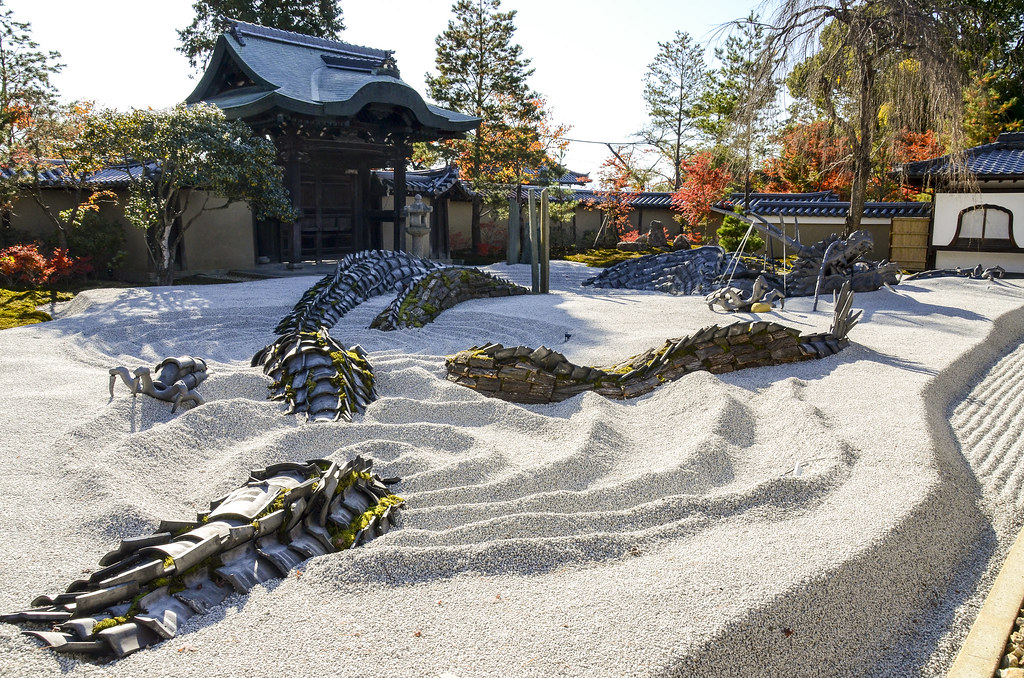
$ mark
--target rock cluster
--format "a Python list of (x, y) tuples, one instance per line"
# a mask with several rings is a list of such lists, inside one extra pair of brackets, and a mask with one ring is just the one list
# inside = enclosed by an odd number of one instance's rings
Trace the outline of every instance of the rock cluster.
[(652, 391), (659, 385), (695, 371), (708, 371), (716, 375), (752, 367), (782, 364), (826, 357), (837, 353), (848, 345), (847, 333), (856, 323), (860, 313), (852, 314), (852, 293), (846, 288), (841, 292), (830, 332), (803, 336), (798, 330), (767, 321), (740, 322), (724, 326), (713, 325), (687, 337), (669, 340), (659, 348), (649, 350), (610, 367), (586, 367), (573, 364), (563, 355), (548, 348), (510, 347), (494, 344), (471, 348), (448, 358), (446, 365), (449, 380), (488, 396), (521, 403), (547, 403), (560, 401), (587, 390), (612, 399), (633, 398)]
[(335, 273), (324, 277), (306, 292), (288, 315), (283, 318), (275, 329), (275, 333), (282, 334), (298, 330), (315, 332), (321, 327), (333, 327), (343, 316), (365, 300), (381, 294), (399, 289), (428, 271), (444, 267), (445, 265), (402, 252), (367, 250), (348, 255), (339, 262)]
[(24, 631), (58, 652), (86, 653), (102, 657), (123, 656), (175, 636), (182, 624), (196, 614), (204, 614), (234, 592), (245, 593), (258, 584), (284, 576), (307, 558), (357, 546), (388, 531), (397, 519), (402, 500), (386, 487), (398, 480), (384, 480), (370, 473), (372, 462), (358, 457), (343, 466), (328, 460), (279, 464), (252, 472), (247, 483), (210, 504), (210, 510), (199, 514), (195, 521), (162, 521), (156, 534), (126, 540), (100, 560), (101, 567), (85, 579), (74, 581), (62, 595), (37, 597), (31, 609), (0, 616), (0, 622), (36, 624), (55, 629)]
[(432, 321), (443, 311), (470, 299), (487, 298), (531, 294), (529, 289), (498, 277), (483, 272), (477, 269), (460, 267), (433, 270), (417, 278), (371, 323), (371, 328), (387, 331), (412, 327), (420, 327)]
[(352, 414), (364, 411), (366, 405), (376, 399), (373, 370), (363, 349), (357, 345), (348, 350), (333, 339), (324, 327), (315, 332), (296, 331), (278, 338), (275, 342), (256, 353), (250, 362), (253, 367), (262, 365), (265, 373), (273, 379), (270, 389), (270, 399), (287, 401), (289, 408), (285, 414), (304, 412), (309, 421), (336, 421), (342, 418), (350, 422)]
[(583, 282), (583, 285), (601, 288), (619, 288), (658, 291), (676, 295), (683, 294), (707, 293), (714, 289), (714, 280), (724, 272), (725, 252), (715, 245), (700, 248), (648, 255), (618, 263), (604, 270), (599, 274)]

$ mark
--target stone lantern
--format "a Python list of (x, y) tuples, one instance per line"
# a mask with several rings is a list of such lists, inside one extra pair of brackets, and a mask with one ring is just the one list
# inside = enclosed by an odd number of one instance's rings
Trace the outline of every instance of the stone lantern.
[(432, 206), (425, 205), (420, 194), (416, 194), (414, 202), (404, 208), (406, 219), (406, 232), (411, 238), (410, 253), (417, 257), (428, 258), (430, 254), (430, 245), (429, 240), (430, 228), (428, 216), (432, 211)]

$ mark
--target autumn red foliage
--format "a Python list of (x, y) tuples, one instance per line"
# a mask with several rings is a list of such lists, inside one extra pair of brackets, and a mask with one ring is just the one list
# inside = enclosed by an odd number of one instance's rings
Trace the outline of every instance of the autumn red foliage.
[(681, 186), (671, 195), (672, 209), (680, 214), (685, 222), (682, 226), (682, 230), (692, 243), (697, 244), (701, 241), (701, 234), (694, 228), (706, 224), (713, 204), (724, 197), (733, 176), (725, 166), (716, 165), (713, 155), (707, 151), (681, 161), (680, 167), (683, 178)]
[(780, 136), (780, 151), (778, 157), (767, 159), (762, 170), (766, 181), (763, 189), (767, 192), (812, 192), (832, 190), (844, 197), (848, 197), (853, 178), (849, 157), (847, 140), (825, 121), (818, 121), (810, 123), (791, 125)]
[(92, 267), (87, 257), (77, 258), (69, 255), (66, 249), (55, 249), (49, 257), (44, 256), (35, 244), (24, 244), (11, 246), (0, 251), (0, 275), (12, 284), (35, 287), (56, 284), (76, 275), (84, 275), (92, 271)]
[[(763, 166), (764, 192), (812, 192), (828, 190), (834, 191), (844, 199), (849, 199), (853, 178), (847, 140), (824, 121), (792, 125), (780, 135), (780, 151), (777, 157), (768, 159)], [(914, 191), (900, 184), (891, 173), (892, 169), (900, 164), (939, 157), (946, 151), (933, 131), (915, 132), (903, 129), (891, 144), (884, 144), (878, 148), (872, 161), (877, 170), (868, 189), (868, 200), (901, 200), (911, 198)]]
[(618, 155), (613, 154), (603, 162), (598, 175), (600, 186), (594, 193), (594, 198), (586, 201), (587, 206), (604, 212), (606, 223), (620, 242), (634, 242), (640, 234), (630, 220), (630, 214), (633, 210), (632, 203), (640, 194), (632, 188), (634, 172), (622, 156), (624, 149), (620, 147), (617, 151)]

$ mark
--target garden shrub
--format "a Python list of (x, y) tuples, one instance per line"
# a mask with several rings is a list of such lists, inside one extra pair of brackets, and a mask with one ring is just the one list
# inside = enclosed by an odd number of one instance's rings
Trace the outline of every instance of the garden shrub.
[(94, 212), (88, 212), (83, 216), (81, 224), (67, 232), (68, 251), (79, 258), (88, 258), (98, 277), (111, 278), (126, 255), (124, 227), (119, 222), (102, 218)]
[[(733, 252), (738, 249), (742, 240), (748, 229), (749, 225), (736, 217), (728, 215), (723, 218), (723, 224), (717, 231), (719, 243), (727, 252)], [(765, 246), (765, 242), (756, 229), (754, 228), (743, 250), (748, 253), (757, 252)]]
[(68, 250), (54, 249), (49, 258), (41, 254), (36, 244), (13, 245), (0, 251), (0, 276), (6, 284), (21, 287), (36, 287), (61, 283), (75, 275), (83, 275), (91, 271), (92, 267), (87, 258), (76, 258), (68, 254)]

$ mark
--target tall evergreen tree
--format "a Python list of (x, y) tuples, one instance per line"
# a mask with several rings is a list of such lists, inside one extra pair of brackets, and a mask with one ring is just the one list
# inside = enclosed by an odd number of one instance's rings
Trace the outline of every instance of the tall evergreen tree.
[(682, 182), (680, 164), (686, 154), (687, 146), (693, 139), (697, 131), (695, 109), (708, 74), (703, 58), (704, 46), (694, 42), (689, 34), (678, 30), (671, 41), (658, 43), (659, 52), (648, 68), (644, 82), (644, 96), (650, 123), (640, 132), (647, 142), (653, 144), (671, 165), (668, 177), (674, 190), (679, 188)]
[(775, 118), (778, 111), (775, 101), (779, 85), (773, 75), (774, 65), (770, 57), (764, 53), (764, 27), (753, 12), (745, 21), (739, 23), (738, 30), (727, 36), (723, 44), (715, 49), (715, 57), (720, 65), (709, 74), (706, 88), (701, 92), (696, 109), (696, 123), (707, 145), (711, 147), (716, 157), (730, 166), (734, 175), (746, 179), (750, 173), (768, 154), (771, 148), (771, 139), (776, 132)]
[[(444, 107), (482, 119), (481, 130), (462, 142), (453, 144), (455, 153), (463, 158), (459, 165), (464, 178), (470, 180), (477, 189), (488, 190), (487, 164), (500, 160), (502, 155), (515, 155), (515, 148), (527, 148), (529, 144), (514, 144), (504, 151), (491, 147), (496, 136), (488, 132), (506, 128), (509, 120), (515, 120), (520, 131), (533, 125), (538, 127), (545, 117), (543, 107), (536, 105), (539, 97), (528, 85), (527, 79), (533, 72), (529, 59), (523, 57), (522, 47), (514, 42), (516, 11), (500, 12), (501, 0), (457, 0), (452, 7), (453, 17), (444, 31), (436, 39), (437, 50), (435, 62), (438, 73), (425, 75), (430, 98)], [(480, 246), (479, 218), (481, 205), (478, 200), (474, 205), (472, 236), (474, 251)]]
[(260, 25), (334, 40), (344, 28), (340, 0), (196, 0), (193, 5), (196, 16), (190, 26), (177, 31), (182, 45), (177, 49), (186, 56), (193, 68), (202, 69), (223, 29), (219, 18), (223, 16)]

